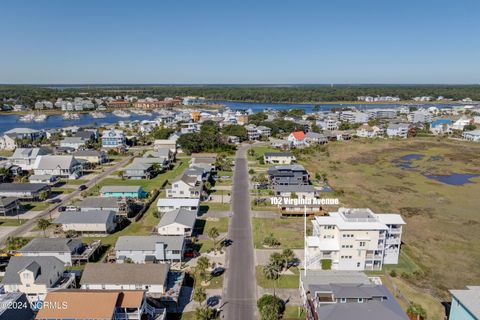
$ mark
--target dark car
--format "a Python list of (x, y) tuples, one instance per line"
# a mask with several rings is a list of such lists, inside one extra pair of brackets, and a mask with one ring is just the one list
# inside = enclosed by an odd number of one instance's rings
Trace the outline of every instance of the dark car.
[(78, 190), (82, 191), (83, 190), (87, 189), (87, 186), (85, 185), (80, 185), (78, 188)]
[(59, 212), (62, 212), (66, 210), (66, 207), (64, 206), (59, 206), (58, 209)]
[(225, 268), (221, 267), (216, 267), (213, 271), (212, 269), (211, 275), (215, 277), (219, 276), (223, 274), (225, 270)]

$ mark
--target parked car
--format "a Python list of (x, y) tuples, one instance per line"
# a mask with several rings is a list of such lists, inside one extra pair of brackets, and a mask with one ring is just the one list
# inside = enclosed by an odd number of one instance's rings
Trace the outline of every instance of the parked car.
[(219, 276), (223, 274), (225, 270), (225, 268), (221, 267), (216, 267), (215, 269), (211, 271), (211, 275), (215, 277)]
[(194, 258), (199, 256), (200, 254), (196, 251), (188, 251), (184, 253), (184, 257), (189, 258)]
[(80, 185), (78, 188), (78, 190), (82, 191), (88, 188), (86, 187), (88, 186), (82, 185)]
[(66, 207), (64, 206), (59, 206), (58, 209), (59, 213), (60, 212), (66, 211)]

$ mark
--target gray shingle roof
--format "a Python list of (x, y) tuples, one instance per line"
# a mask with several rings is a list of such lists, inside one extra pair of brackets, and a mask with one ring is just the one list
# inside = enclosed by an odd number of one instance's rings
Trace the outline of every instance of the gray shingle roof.
[[(0, 294), (0, 320), (9, 320), (13, 319), (18, 320), (30, 320), (34, 319), (34, 314), (27, 299), (25, 294), (20, 292), (10, 292), (12, 293)], [(20, 308), (11, 308), (16, 305), (17, 306), (25, 306)]]
[(169, 271), (169, 264), (137, 264), (93, 263), (88, 263), (85, 267), (80, 284), (111, 284), (115, 285), (122, 284), (145, 285), (164, 285)]
[(141, 251), (155, 251), (155, 243), (162, 243), (166, 244), (168, 250), (181, 250), (183, 246), (184, 240), (184, 236), (122, 236), (118, 238), (115, 246), (115, 250), (126, 251), (124, 250)]
[(78, 238), (34, 238), (29, 243), (19, 250), (19, 252), (64, 252), (71, 253), (75, 251), (75, 249), (82, 246), (82, 241)]
[(58, 169), (58, 168), (67, 170), (74, 166), (78, 164), (78, 162), (73, 156), (69, 155), (52, 156), (48, 155), (49, 156), (41, 156), (37, 158), (35, 165), (35, 169)]
[(264, 156), (269, 157), (292, 157), (294, 156), (290, 153), (286, 152), (268, 152), (264, 153)]
[(64, 262), (55, 257), (46, 256), (42, 257), (13, 256), (10, 260), (6, 270), (5, 275), (2, 281), (2, 284), (19, 284), (20, 282), (19, 272), (23, 270), (28, 269), (36, 271), (35, 282), (37, 284), (48, 284), (49, 278), (56, 278), (56, 273), (58, 272), (62, 273), (64, 269)]
[(48, 184), (40, 183), (4, 183), (0, 184), (0, 192), (7, 192), (9, 191), (14, 192), (38, 192), (42, 190), (47, 187), (48, 187)]
[(313, 192), (316, 190), (315, 189), (313, 185), (276, 185), (275, 184), (274, 189), (276, 192)]
[(169, 225), (173, 223), (178, 223), (188, 227), (193, 228), (196, 220), (196, 211), (187, 210), (182, 208), (171, 211), (166, 212), (162, 217), (159, 222), (158, 227), (163, 227)]
[(319, 307), (317, 312), (319, 319), (326, 320), (352, 319), (359, 320), (407, 320), (409, 319), (395, 301), (395, 304), (401, 309), (394, 308), (393, 310), (388, 302), (384, 301), (369, 301), (362, 303), (338, 303)]
[(115, 211), (91, 210), (93, 211), (75, 212), (62, 212), (59, 217), (54, 220), (54, 223), (59, 224), (79, 223), (86, 224), (95, 224), (106, 223), (110, 220), (112, 215), (115, 216)]

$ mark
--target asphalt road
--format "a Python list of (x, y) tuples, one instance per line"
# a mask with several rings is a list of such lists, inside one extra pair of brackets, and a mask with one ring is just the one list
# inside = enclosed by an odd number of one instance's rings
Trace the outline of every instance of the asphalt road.
[(230, 220), (228, 238), (234, 241), (227, 251), (227, 269), (223, 292), (224, 313), (223, 318), (230, 320), (251, 320), (255, 319), (256, 304), (256, 288), (253, 240), (252, 236), (250, 203), (248, 173), (246, 154), (249, 146), (241, 146), (236, 154), (235, 163), (235, 168), (233, 180), (232, 216)]
[(60, 202), (53, 204), (49, 207), (43, 211), (34, 218), (29, 220), (26, 222), (0, 238), (0, 244), (3, 245), (8, 237), (11, 236), (19, 237), (23, 235), (27, 232), (33, 227), (34, 227), (38, 220), (42, 218), (49, 217), (51, 213), (54, 213), (57, 209), (59, 207), (66, 204), (70, 200), (97, 183), (112, 173), (125, 165), (130, 161), (132, 157), (131, 156), (124, 159), (118, 163), (110, 167), (103, 172), (99, 174), (93, 179), (88, 181), (84, 184), (87, 188), (87, 189), (80, 191), (78, 189), (71, 193), (66, 195)]

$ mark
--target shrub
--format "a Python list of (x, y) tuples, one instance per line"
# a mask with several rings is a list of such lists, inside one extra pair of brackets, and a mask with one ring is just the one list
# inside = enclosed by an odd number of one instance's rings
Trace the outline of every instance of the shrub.
[(391, 270), (389, 274), (390, 274), (390, 276), (395, 278), (396, 276), (397, 278), (397, 274), (395, 270), (393, 270), (395, 269)]
[(264, 294), (257, 302), (257, 306), (260, 312), (261, 318), (262, 320), (279, 319), (282, 314), (284, 313), (285, 309), (285, 304), (283, 300), (278, 297), (268, 294)]
[(270, 234), (264, 238), (263, 243), (263, 244), (271, 247), (275, 247), (280, 245), (280, 242), (274, 237), (272, 233)]
[(321, 259), (321, 264), (322, 270), (330, 270), (332, 265), (332, 260), (330, 259), (323, 259), (322, 261)]

